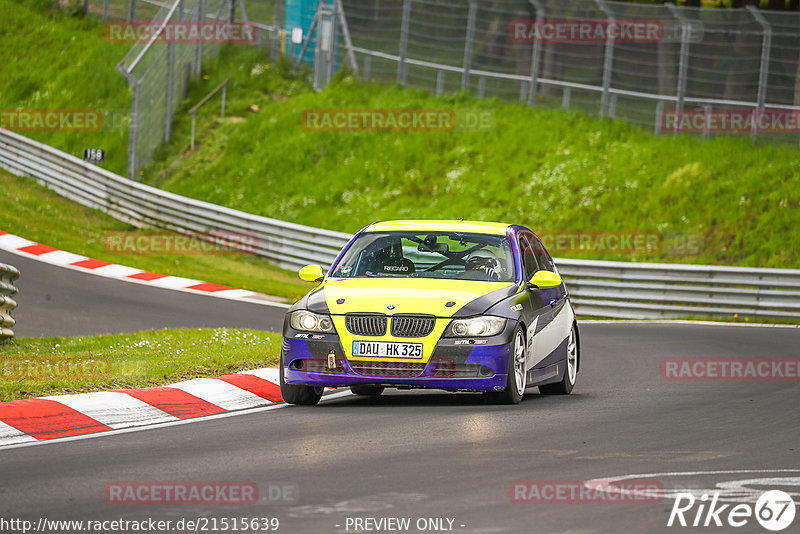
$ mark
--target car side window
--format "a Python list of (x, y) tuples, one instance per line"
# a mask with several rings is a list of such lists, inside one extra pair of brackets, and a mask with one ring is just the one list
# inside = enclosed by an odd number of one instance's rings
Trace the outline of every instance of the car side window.
[(534, 250), (534, 254), (541, 269), (553, 272), (555, 271), (554, 262), (539, 238), (534, 235), (533, 236), (529, 236)]
[(525, 280), (529, 281), (538, 270), (540, 270), (534, 253), (534, 250), (530, 243), (526, 234), (522, 234), (519, 238), (520, 249), (522, 254), (525, 276)]

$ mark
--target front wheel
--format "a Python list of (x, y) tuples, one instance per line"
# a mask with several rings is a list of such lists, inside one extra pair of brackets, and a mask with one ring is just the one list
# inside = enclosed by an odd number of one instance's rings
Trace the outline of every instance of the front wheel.
[(521, 325), (518, 325), (514, 333), (512, 349), (512, 353), (509, 359), (507, 379), (506, 385), (503, 391), (497, 392), (492, 392), (488, 394), (489, 398), (494, 402), (501, 404), (518, 404), (522, 399), (525, 390), (526, 382), (525, 363), (526, 365), (526, 351), (525, 336)]
[(557, 383), (539, 386), (539, 390), (541, 394), (550, 395), (566, 395), (571, 393), (575, 384), (579, 360), (579, 344), (575, 325), (573, 325), (568, 341), (567, 348), (566, 364), (563, 377), (561, 381)]
[(286, 384), (284, 380), (284, 366), (282, 356), (279, 371), (279, 379), (282, 397), (284, 401), (290, 404), (303, 405), (316, 405), (320, 400), (324, 390), (322, 386), (317, 387), (313, 386)]

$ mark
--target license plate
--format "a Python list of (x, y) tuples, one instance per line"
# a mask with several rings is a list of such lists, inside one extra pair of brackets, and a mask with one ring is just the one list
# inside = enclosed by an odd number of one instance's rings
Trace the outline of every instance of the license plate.
[(373, 341), (353, 341), (353, 356), (393, 357), (400, 358), (408, 358), (421, 359), (423, 356), (423, 344), (419, 343), (385, 342)]

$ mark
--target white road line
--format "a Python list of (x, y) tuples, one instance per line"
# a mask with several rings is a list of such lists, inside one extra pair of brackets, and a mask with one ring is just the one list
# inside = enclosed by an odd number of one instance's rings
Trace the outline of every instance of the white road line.
[(0, 236), (0, 247), (11, 252), (15, 252), (16, 249), (23, 248), (35, 244), (35, 242), (28, 240), (12, 234), (5, 234)]
[[(142, 426), (128, 428), (97, 433), (87, 434), (49, 440), (37, 440), (29, 442), (0, 446), (0, 451), (9, 449), (56, 444), (65, 442), (99, 438), (115, 435), (164, 428), (173, 426), (203, 422), (210, 420), (241, 416), (290, 407), (291, 405), (282, 403), (260, 407), (194, 418)], [(322, 396), (321, 403), (346, 396), (352, 395), (349, 389)]]
[(199, 378), (174, 384), (170, 386), (184, 391), (226, 410), (238, 410), (256, 407), (272, 403), (270, 401), (219, 379), (209, 378)]
[(102, 276), (113, 278), (118, 278), (125, 277), (142, 272), (141, 269), (115, 264), (111, 264), (86, 271)]
[(114, 392), (95, 392), (89, 393), (41, 397), (41, 398), (55, 401), (65, 405), (112, 428), (117, 429), (153, 423), (160, 423), (177, 420), (177, 418), (162, 411), (157, 408), (124, 393)]
[(45, 253), (34, 257), (44, 262), (56, 265), (67, 265), (89, 259), (88, 257), (75, 254), (60, 250), (56, 250), (56, 251)]
[(266, 380), (275, 384), (279, 384), (280, 377), (278, 368), (263, 368), (261, 369), (256, 369), (248, 371), (243, 371), (236, 374), (249, 374)]
[(19, 444), (29, 442), (37, 442), (37, 439), (1, 421), (0, 422), (0, 443), (12, 445), (13, 444)]

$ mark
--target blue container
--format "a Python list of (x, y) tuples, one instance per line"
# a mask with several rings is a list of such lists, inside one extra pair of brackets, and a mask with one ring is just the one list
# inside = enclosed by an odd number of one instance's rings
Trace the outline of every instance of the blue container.
[[(285, 53), (292, 61), (296, 61), (300, 54), (302, 49), (302, 43), (293, 45), (291, 41), (291, 37), (293, 29), (298, 27), (303, 29), (303, 39), (305, 40), (307, 36), (315, 15), (319, 6), (319, 0), (286, 0), (285, 5), (284, 29), (287, 33), (288, 37), (285, 44)], [(309, 45), (303, 60), (303, 63), (310, 65), (314, 64), (315, 44), (312, 40)]]

